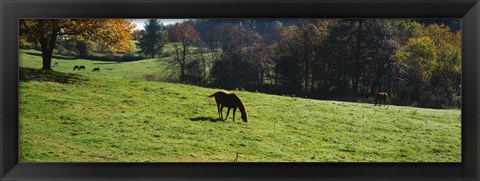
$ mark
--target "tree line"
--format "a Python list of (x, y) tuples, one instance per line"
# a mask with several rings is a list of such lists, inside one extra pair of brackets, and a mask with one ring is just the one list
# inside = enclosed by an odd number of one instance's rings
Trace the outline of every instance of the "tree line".
[[(452, 19), (436, 20), (408, 19), (195, 19), (165, 28), (164, 34), (165, 42), (173, 43), (175, 48), (174, 58), (180, 68), (179, 82), (226, 89), (239, 89), (319, 99), (332, 99), (354, 101), (369, 101), (379, 91), (390, 93), (391, 104), (438, 108), (459, 108), (461, 104), (461, 35), (458, 20)], [(186, 59), (190, 46), (195, 46), (201, 58)]]
[[(460, 20), (456, 19), (194, 19), (171, 25), (163, 25), (159, 19), (149, 19), (144, 26), (144, 30), (128, 29), (131, 33), (129, 38), (138, 40), (139, 53), (151, 58), (164, 56), (168, 53), (172, 63), (178, 68), (177, 82), (226, 89), (238, 89), (318, 99), (329, 99), (353, 101), (370, 101), (377, 91), (383, 91), (389, 93), (392, 104), (437, 108), (459, 108), (461, 104), (461, 31)], [(97, 33), (92, 39), (112, 35)], [(129, 37), (125, 35), (116, 37)]]

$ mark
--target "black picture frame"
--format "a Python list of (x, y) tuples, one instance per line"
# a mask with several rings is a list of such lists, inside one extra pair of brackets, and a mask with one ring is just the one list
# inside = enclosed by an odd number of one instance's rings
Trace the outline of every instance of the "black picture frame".
[[(144, 0), (140, 1), (130, 0), (36, 0), (0, 0), (0, 43), (0, 180), (7, 180), (465, 180), (480, 180), (479, 161), (479, 113), (480, 29), (480, 4), (478, 0), (304, 0), (184, 0)], [(462, 18), (462, 163), (18, 163), (18, 19), (24, 18), (154, 18), (281, 18)]]

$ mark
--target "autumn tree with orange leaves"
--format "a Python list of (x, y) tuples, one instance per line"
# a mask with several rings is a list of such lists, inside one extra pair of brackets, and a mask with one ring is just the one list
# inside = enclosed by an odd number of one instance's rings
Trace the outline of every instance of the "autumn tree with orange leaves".
[(114, 54), (120, 51), (126, 51), (131, 50), (130, 40), (132, 39), (131, 32), (134, 27), (131, 21), (122, 19), (20, 19), (20, 40), (26, 40), (40, 43), (41, 47), (43, 64), (42, 69), (45, 70), (51, 70), (51, 63), (52, 55), (59, 37), (63, 37), (67, 39), (74, 39), (82, 41), (91, 41), (96, 43), (98, 49)]

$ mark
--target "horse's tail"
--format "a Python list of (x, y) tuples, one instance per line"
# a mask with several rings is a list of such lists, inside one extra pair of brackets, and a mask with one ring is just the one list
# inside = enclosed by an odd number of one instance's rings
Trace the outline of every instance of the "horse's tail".
[(219, 94), (230, 94), (228, 92), (223, 90), (220, 90), (211, 95), (207, 96), (208, 97), (210, 98), (214, 97)]
[(212, 98), (216, 96), (215, 95), (217, 94), (217, 92), (213, 94), (206, 97)]

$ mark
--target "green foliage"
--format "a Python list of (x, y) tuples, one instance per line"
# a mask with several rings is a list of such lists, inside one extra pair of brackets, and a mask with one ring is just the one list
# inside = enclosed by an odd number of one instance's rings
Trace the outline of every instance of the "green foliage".
[(398, 41), (402, 44), (407, 43), (408, 39), (414, 37), (418, 37), (423, 28), (422, 24), (419, 23), (413, 20), (405, 19), (393, 19), (395, 20), (391, 20), (391, 29), (395, 37), (397, 37)]
[(414, 76), (419, 78), (423, 83), (429, 80), (435, 67), (437, 64), (437, 51), (434, 42), (428, 37), (421, 37), (419, 38), (411, 38), (403, 48), (395, 54), (392, 58), (397, 61), (407, 64), (408, 69)]
[(296, 59), (293, 55), (282, 55), (279, 59), (276, 68), (278, 75), (278, 82), (280, 83), (281, 87), (281, 91), (289, 95), (300, 95), (301, 91), (302, 91), (301, 87), (302, 87), (301, 83), (300, 70), (301, 68)]
[(164, 47), (167, 36), (166, 29), (164, 25), (157, 19), (151, 19), (146, 22), (144, 26), (145, 30), (139, 32), (141, 36), (138, 40), (138, 45), (140, 48), (140, 53), (144, 54), (146, 56), (153, 58), (161, 53), (163, 47)]
[(264, 72), (257, 71), (260, 66), (262, 59), (255, 53), (258, 47), (259, 42), (262, 38), (259, 34), (241, 26), (228, 23), (217, 26), (214, 30), (214, 35), (212, 38), (209, 46), (213, 60), (214, 60), (212, 68), (210, 73), (213, 80), (213, 87), (218, 87), (224, 89), (233, 89), (237, 88), (242, 89), (254, 89), (259, 83), (258, 75)]
[(203, 82), (203, 74), (202, 69), (201, 60), (197, 59), (194, 59), (190, 61), (185, 65), (185, 83), (191, 84), (194, 85), (201, 85)]
[[(314, 84), (319, 84), (318, 90), (324, 94), (336, 96), (347, 95), (353, 96), (364, 95), (373, 95), (378, 91), (384, 91), (391, 92), (392, 88), (389, 84), (393, 79), (392, 72), (392, 66), (389, 60), (390, 56), (396, 52), (399, 47), (393, 36), (393, 32), (389, 28), (388, 20), (370, 19), (372, 20), (336, 20), (330, 29), (330, 32), (317, 50), (317, 59), (320, 60), (315, 68), (320, 69), (317, 73), (316, 77), (328, 77), (327, 82), (321, 79), (317, 80), (313, 80)], [(323, 67), (329, 67), (327, 70)]]
[(224, 89), (232, 89), (251, 88), (252, 84), (254, 79), (253, 65), (244, 58), (243, 54), (237, 53), (233, 53), (235, 54), (230, 54), (222, 56), (221, 60), (216, 60), (213, 66), (211, 71), (214, 87), (218, 87)]
[(84, 58), (88, 57), (91, 53), (88, 47), (88, 44), (84, 41), (77, 41), (76, 43), (76, 47), (79, 52), (79, 58)]
[(461, 101), (461, 36), (459, 32), (451, 32), (448, 27), (440, 25), (433, 24), (428, 26), (417, 29), (415, 37), (410, 38), (406, 44), (392, 59), (406, 66), (407, 72), (398, 72), (398, 77), (408, 77), (400, 83), (404, 86), (399, 86), (400, 97), (408, 96), (412, 100), (414, 105), (438, 108), (461, 107)]
[(438, 64), (440, 69), (445, 70), (454, 74), (455, 75), (460, 75), (461, 73), (461, 48), (457, 46), (450, 44), (446, 44), (439, 52), (439, 59)]
[(460, 31), (462, 26), (462, 22), (457, 19), (452, 18), (442, 19), (433, 18), (430, 18), (426, 19), (418, 19), (414, 20), (426, 26), (437, 24), (437, 25), (441, 25), (447, 27), (451, 31), (456, 32)]

